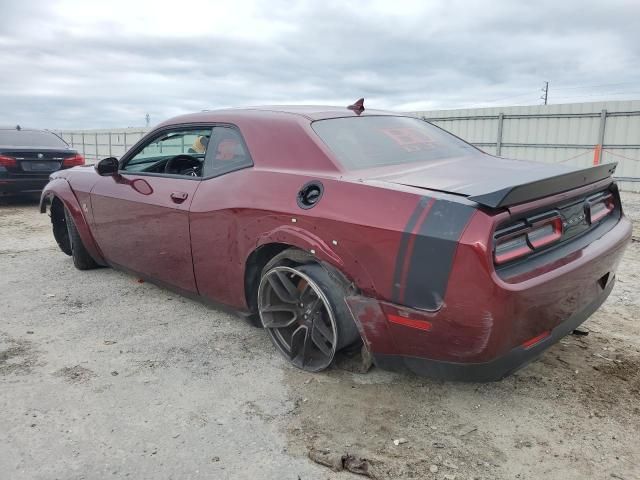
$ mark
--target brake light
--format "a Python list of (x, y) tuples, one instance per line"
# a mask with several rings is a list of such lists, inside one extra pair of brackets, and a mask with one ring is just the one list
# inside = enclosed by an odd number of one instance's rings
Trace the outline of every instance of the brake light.
[(596, 223), (611, 213), (614, 209), (614, 201), (612, 195), (609, 194), (603, 197), (588, 200), (588, 218), (590, 224)]
[(501, 239), (496, 242), (495, 253), (495, 262), (498, 264), (502, 264), (527, 255), (533, 251), (529, 246), (527, 242), (526, 233), (512, 238)]
[(18, 164), (17, 163), (16, 159), (12, 157), (0, 155), (0, 166), (5, 167), (14, 167)]
[(62, 166), (65, 167), (69, 167), (80, 166), (85, 164), (85, 160), (83, 156), (82, 156), (78, 154), (75, 155), (64, 159), (63, 162)]
[(561, 238), (563, 231), (563, 224), (561, 219), (558, 215), (550, 219), (540, 221), (533, 225), (527, 236), (529, 242), (534, 249), (543, 247), (552, 243), (553, 243)]
[(528, 255), (532, 253), (536, 250), (547, 246), (560, 240), (563, 233), (563, 224), (560, 215), (556, 212), (551, 212), (533, 217), (517, 224), (498, 231), (495, 236), (495, 241), (494, 260), (496, 264), (503, 264)]

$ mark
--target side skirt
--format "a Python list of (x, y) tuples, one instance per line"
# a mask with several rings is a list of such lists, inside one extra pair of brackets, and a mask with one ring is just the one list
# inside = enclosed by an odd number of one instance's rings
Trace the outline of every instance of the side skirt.
[(181, 296), (195, 301), (213, 309), (220, 310), (224, 312), (241, 318), (252, 326), (259, 326), (252, 317), (255, 316), (251, 312), (235, 308), (235, 307), (215, 301), (209, 298), (201, 296), (197, 293), (182, 289), (166, 282), (161, 281), (113, 262), (108, 262), (108, 266), (116, 270), (141, 279), (158, 287), (175, 293)]

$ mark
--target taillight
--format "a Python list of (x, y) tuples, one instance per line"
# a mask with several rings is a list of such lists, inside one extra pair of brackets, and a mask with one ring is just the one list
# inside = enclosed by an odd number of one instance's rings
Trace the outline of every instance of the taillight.
[(503, 264), (528, 255), (539, 249), (554, 243), (561, 239), (563, 232), (563, 224), (560, 215), (556, 212), (551, 212), (529, 218), (527, 220), (503, 229), (496, 232), (495, 239), (494, 259), (496, 264)]
[(18, 164), (17, 163), (16, 159), (12, 157), (0, 155), (0, 166), (5, 167), (14, 167)]
[(83, 156), (82, 156), (78, 154), (75, 155), (64, 159), (63, 162), (62, 166), (65, 167), (69, 167), (80, 166), (85, 164), (85, 160)]
[(502, 264), (530, 254), (534, 250), (528, 245), (526, 234), (523, 233), (513, 237), (498, 239), (496, 241), (495, 251), (494, 255), (496, 264)]
[(593, 198), (587, 200), (588, 206), (587, 210), (589, 223), (592, 224), (601, 220), (612, 212), (615, 206), (613, 197), (610, 193), (605, 195)]
[(563, 227), (563, 223), (559, 215), (555, 214), (550, 218), (536, 222), (532, 225), (531, 229), (527, 235), (528, 240), (532, 247), (535, 249), (543, 247), (555, 242), (562, 237)]

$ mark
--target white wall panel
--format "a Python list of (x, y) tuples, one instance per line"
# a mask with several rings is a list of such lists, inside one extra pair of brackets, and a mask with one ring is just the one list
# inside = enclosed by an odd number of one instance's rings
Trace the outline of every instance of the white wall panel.
[[(502, 107), (413, 112), (413, 114), (433, 120), (434, 124), (478, 146), (488, 153), (495, 154), (498, 131), (498, 114), (504, 113), (501, 155), (506, 158), (525, 159), (550, 163), (560, 162), (580, 167), (587, 167), (593, 164), (594, 146), (599, 143), (600, 115), (603, 109), (607, 110), (602, 162), (618, 161), (616, 176), (640, 179), (640, 100), (626, 101), (596, 102), (568, 104)], [(110, 155), (120, 157), (129, 148), (149, 130), (142, 128), (84, 130), (57, 132), (68, 142), (84, 154), (89, 164)], [(632, 182), (621, 182), (621, 188), (640, 192), (640, 181)], [(519, 118), (509, 118), (515, 114)]]
[(640, 100), (596, 102), (569, 104), (505, 107), (417, 112), (412, 113), (427, 119), (435, 118), (456, 117), (454, 121), (433, 121), (439, 126), (474, 144), (485, 144), (478, 146), (492, 155), (496, 150), (499, 113), (503, 114), (501, 157), (523, 159), (552, 163), (562, 162), (579, 167), (587, 167), (593, 164), (594, 148), (600, 141), (601, 112), (606, 109), (607, 115), (605, 123), (602, 162), (617, 161), (619, 165), (615, 176), (637, 178), (638, 182), (621, 182), (621, 188), (640, 191)]

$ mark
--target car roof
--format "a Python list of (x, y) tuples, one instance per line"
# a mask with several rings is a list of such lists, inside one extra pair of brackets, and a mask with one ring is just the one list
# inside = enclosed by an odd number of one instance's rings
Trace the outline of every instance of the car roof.
[(267, 120), (274, 117), (288, 116), (295, 121), (311, 121), (335, 118), (366, 116), (406, 116), (406, 114), (382, 110), (366, 109), (359, 114), (355, 111), (346, 107), (315, 105), (267, 105), (261, 106), (212, 110), (206, 110), (196, 113), (186, 114), (163, 121), (160, 126), (185, 123), (211, 122), (245, 120)]
[(398, 113), (387, 111), (366, 109), (362, 112), (358, 113), (354, 110), (347, 107), (312, 105), (270, 105), (265, 106), (249, 107), (241, 110), (270, 111), (302, 116), (312, 120), (316, 120), (332, 118), (337, 118), (355, 116), (378, 115), (398, 115)]

